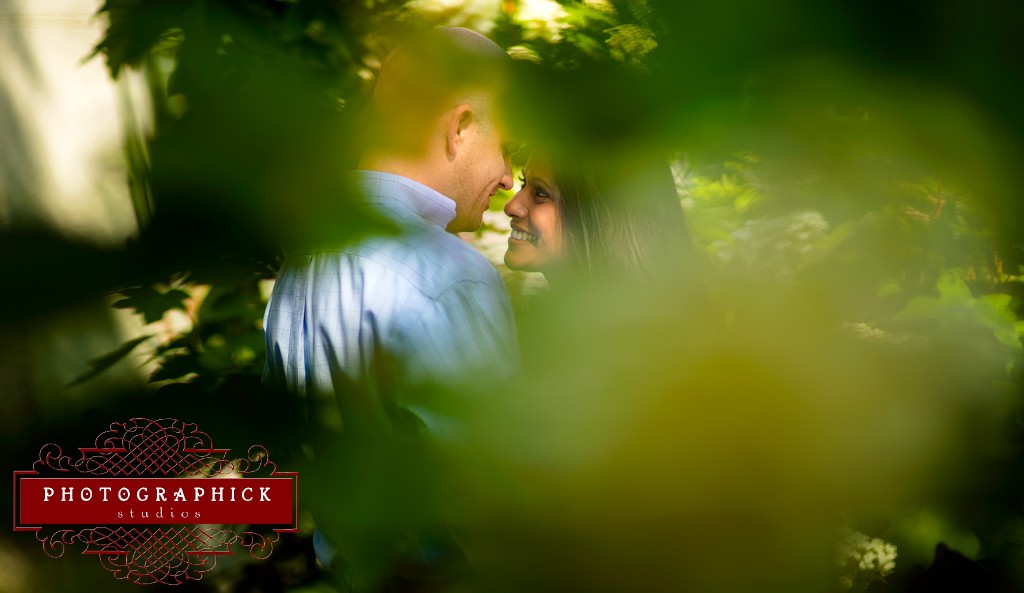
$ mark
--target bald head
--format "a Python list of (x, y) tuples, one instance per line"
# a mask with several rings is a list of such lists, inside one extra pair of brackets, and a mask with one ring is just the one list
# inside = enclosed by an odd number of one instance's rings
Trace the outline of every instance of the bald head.
[(430, 134), (432, 121), (445, 111), (460, 103), (471, 101), (481, 114), (490, 110), (495, 98), (503, 91), (511, 59), (502, 48), (481, 34), (468, 29), (455, 27), (440, 27), (421, 32), (404, 40), (388, 56), (382, 65), (369, 104), (372, 149), (377, 150), (406, 152), (421, 149), (423, 140)]
[(405, 40), (392, 51), (383, 63), (374, 92), (374, 98), (400, 90), (433, 91), (491, 84), (498, 82), (503, 78), (505, 68), (511, 60), (502, 48), (484, 36), (469, 29), (454, 27), (440, 27), (421, 32)]

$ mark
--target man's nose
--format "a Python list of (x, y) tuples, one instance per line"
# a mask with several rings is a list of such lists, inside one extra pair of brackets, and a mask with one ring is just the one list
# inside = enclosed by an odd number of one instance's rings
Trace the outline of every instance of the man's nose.
[(504, 163), (505, 168), (499, 186), (506, 191), (512, 189), (514, 183), (512, 175), (512, 168), (511, 157), (505, 156)]

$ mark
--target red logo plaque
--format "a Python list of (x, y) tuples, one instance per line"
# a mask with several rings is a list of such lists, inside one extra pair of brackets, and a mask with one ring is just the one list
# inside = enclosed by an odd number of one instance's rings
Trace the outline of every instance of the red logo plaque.
[[(281, 533), (298, 531), (298, 474), (278, 471), (267, 450), (258, 444), (250, 447), (245, 458), (232, 458), (227, 449), (214, 448), (211, 438), (195, 425), (172, 419), (155, 420), (136, 418), (112, 425), (95, 439), (94, 446), (79, 448), (79, 458), (64, 455), (60, 445), (44, 444), (31, 470), (14, 472), (14, 530), (34, 532), (49, 557), (60, 558), (67, 547), (81, 545), (83, 554), (97, 555), (102, 566), (113, 573), (113, 577), (142, 585), (159, 583), (173, 585), (199, 579), (216, 566), (217, 558), (242, 547), (258, 560), (268, 558)], [(260, 531), (231, 529), (240, 525)]]

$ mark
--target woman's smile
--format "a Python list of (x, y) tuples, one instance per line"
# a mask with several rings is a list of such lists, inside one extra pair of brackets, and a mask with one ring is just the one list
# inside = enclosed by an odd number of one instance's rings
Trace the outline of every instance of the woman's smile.
[(509, 237), (514, 240), (530, 242), (536, 244), (538, 237), (534, 234), (528, 232), (513, 228)]

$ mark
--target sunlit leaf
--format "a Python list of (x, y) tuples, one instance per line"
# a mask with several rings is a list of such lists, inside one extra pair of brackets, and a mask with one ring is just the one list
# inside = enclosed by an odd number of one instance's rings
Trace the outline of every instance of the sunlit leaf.
[(184, 301), (191, 297), (185, 292), (178, 289), (173, 289), (166, 292), (162, 292), (152, 287), (144, 286), (123, 291), (124, 298), (115, 302), (113, 306), (120, 309), (132, 309), (137, 313), (142, 315), (146, 323), (152, 323), (161, 320), (165, 313), (173, 309), (185, 310)]

